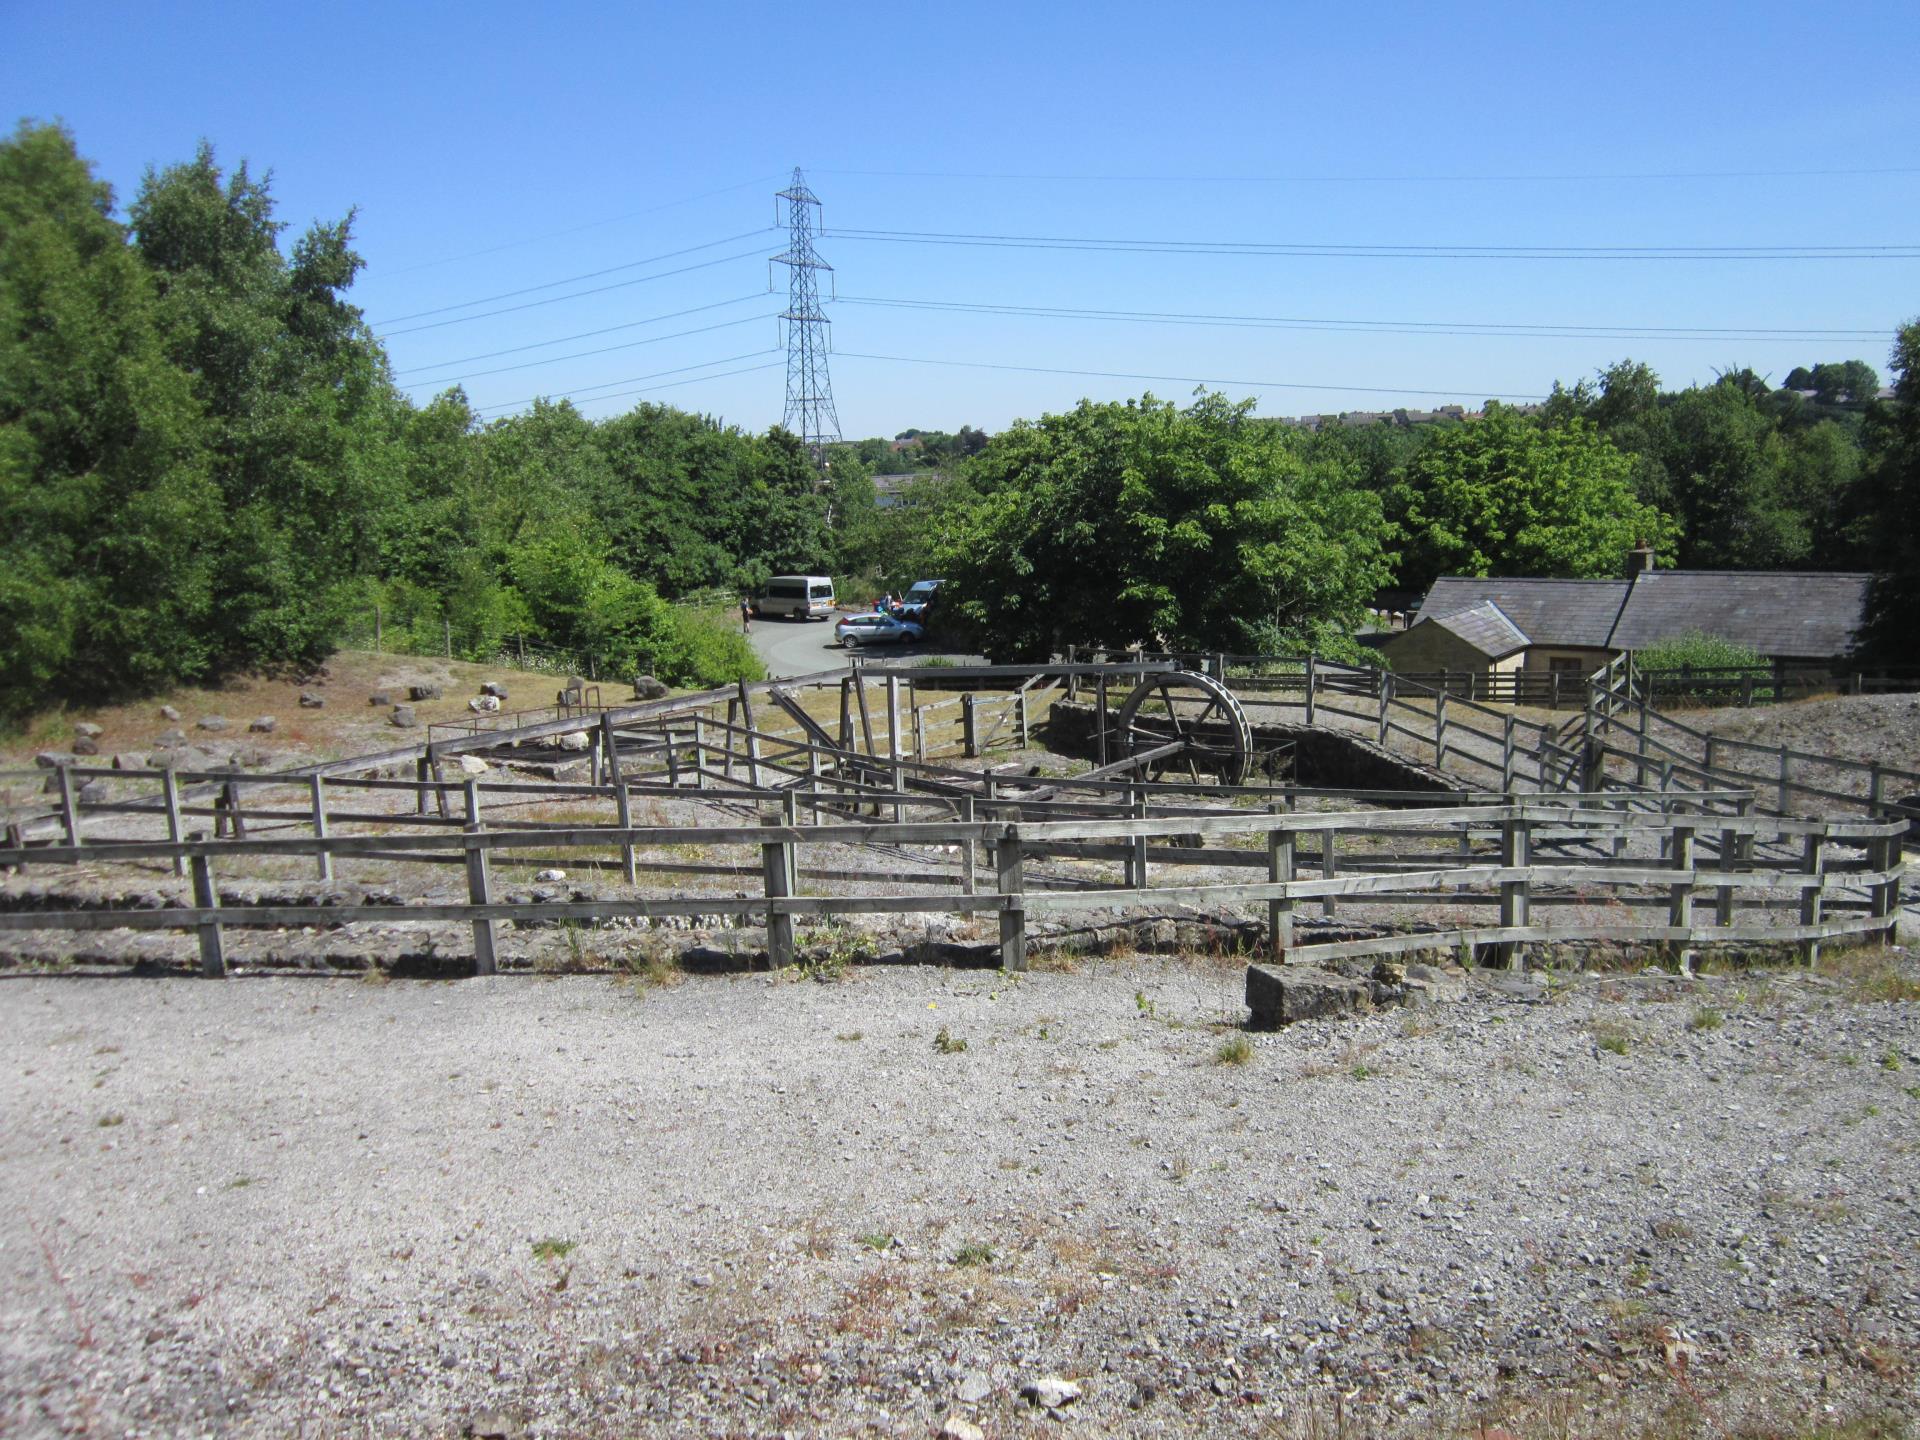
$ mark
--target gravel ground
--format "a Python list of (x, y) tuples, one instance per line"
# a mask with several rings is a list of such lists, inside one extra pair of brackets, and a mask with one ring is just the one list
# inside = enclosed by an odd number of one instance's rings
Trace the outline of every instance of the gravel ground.
[[(595, 976), (368, 984), (342, 978), (0, 979), (0, 1430), (8, 1434), (269, 1435), (847, 1435), (1017, 1435), (1055, 1428), (1090, 1435), (1468, 1434), (1492, 1417), (1524, 1434), (1725, 1433), (1756, 1417), (1781, 1428), (1872, 1412), (1897, 1434), (1916, 1412), (1920, 1002), (1871, 1003), (1844, 977), (1539, 979), (1481, 974), (1461, 1004), (1254, 1036), (1244, 1064), (1222, 1060), (1242, 1018), (1240, 968), (1123, 958), (1018, 977), (926, 967), (857, 967), (836, 984), (757, 974), (691, 978), (660, 988)], [(1050, 1413), (1019, 1394), (1048, 1375), (1075, 1381), (1081, 1394)]]

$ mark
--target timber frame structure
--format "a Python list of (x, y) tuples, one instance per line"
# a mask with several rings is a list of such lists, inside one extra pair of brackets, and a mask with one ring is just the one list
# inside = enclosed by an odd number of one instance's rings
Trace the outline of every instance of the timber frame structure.
[[(1905, 772), (1875, 770), (1862, 815), (1787, 814), (1806, 784), (1723, 768), (1710, 738), (1701, 764), (1682, 757), (1673, 728), (1614, 666), (1589, 678), (1587, 705), (1567, 726), (1547, 726), (1384, 673), (1314, 659), (1129, 654), (1029, 667), (875, 665), (597, 710), (563, 699), (559, 714), (478, 717), (414, 745), (273, 775), (55, 768), (46, 810), (10, 821), (0, 868), (164, 864), (191, 883), (186, 901), (150, 908), (0, 910), (0, 931), (173, 930), (196, 934), (202, 971), (224, 975), (232, 929), (448, 921), (471, 925), (474, 971), (495, 972), (501, 923), (642, 921), (714, 914), (764, 926), (770, 965), (794, 961), (797, 925), (857, 914), (995, 916), (1001, 966), (1025, 969), (1029, 942), (1050, 925), (1185, 906), (1260, 918), (1264, 946), (1277, 960), (1312, 961), (1464, 949), (1510, 965), (1528, 948), (1592, 941), (1651, 946), (1682, 960), (1701, 947), (1794, 946), (1811, 964), (1824, 942), (1890, 942), (1900, 915), (1906, 811), (1882, 792)], [(1441, 795), (1245, 783), (1255, 744), (1244, 710), (1278, 704), (1377, 728), (1377, 742), (1430, 746), (1437, 767), (1478, 765), (1492, 784)], [(459, 867), (466, 896), (446, 903), (238, 904), (220, 884), (293, 857), (323, 886), (364, 860)], [(1097, 764), (1080, 775), (1039, 777), (1020, 767), (971, 766), (998, 745), (1023, 751), (1052, 699), (1095, 694)], [(495, 872), (567, 856), (617, 856), (622, 893), (585, 900), (503, 900)], [(523, 756), (567, 737), (584, 746), (585, 776), (534, 780), (448, 775), (460, 755)], [(641, 875), (752, 875), (754, 894), (639, 892)], [(721, 824), (635, 824), (635, 802), (667, 798), (710, 806)], [(829, 847), (883, 847), (894, 885), (873, 885), (871, 872), (819, 859)], [(1383, 909), (1485, 912), (1484, 923), (1381, 923)], [(1363, 907), (1372, 933), (1309, 937), (1307, 929)], [(528, 821), (515, 808), (559, 800), (593, 820)], [(735, 864), (689, 865), (661, 853), (691, 845), (739, 856)], [(124, 798), (83, 801), (80, 786), (105, 778)], [(1861, 797), (1829, 791), (1830, 803), (1856, 807)]]

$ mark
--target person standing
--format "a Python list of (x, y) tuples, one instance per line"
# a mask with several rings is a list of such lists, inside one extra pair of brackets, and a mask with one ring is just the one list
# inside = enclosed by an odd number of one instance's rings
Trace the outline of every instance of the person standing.
[(740, 615), (743, 633), (750, 633), (751, 606), (748, 598), (743, 597), (739, 605)]

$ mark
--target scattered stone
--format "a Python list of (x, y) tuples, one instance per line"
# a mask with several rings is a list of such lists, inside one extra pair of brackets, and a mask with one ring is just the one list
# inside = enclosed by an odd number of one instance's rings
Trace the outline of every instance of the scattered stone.
[(474, 1440), (523, 1440), (526, 1432), (523, 1424), (509, 1415), (497, 1412), (479, 1412), (469, 1419), (463, 1428), (462, 1434)]
[(633, 686), (635, 698), (641, 700), (654, 700), (666, 697), (670, 692), (669, 687), (653, 675), (648, 674), (636, 677)]
[(1080, 1398), (1082, 1391), (1077, 1383), (1055, 1375), (1049, 1375), (1021, 1386), (1021, 1396), (1033, 1405), (1046, 1410), (1055, 1410), (1070, 1404)]
[(156, 744), (161, 748), (179, 748), (188, 744), (185, 732), (175, 728), (163, 732), (156, 740)]
[(248, 729), (252, 733), (273, 733), (277, 725), (276, 717), (269, 715), (256, 717), (250, 724)]
[(74, 734), (78, 737), (97, 740), (104, 732), (103, 727), (97, 723), (89, 722), (78, 722), (73, 727)]
[(554, 882), (563, 881), (567, 878), (565, 870), (555, 869), (545, 869), (536, 873), (534, 880), (542, 882)]
[(52, 769), (64, 764), (70, 764), (77, 757), (71, 752), (43, 751), (35, 754), (35, 763), (42, 768)]
[(138, 754), (122, 753), (113, 756), (110, 763), (112, 768), (118, 771), (136, 771), (149, 768), (147, 760)]
[(1368, 983), (1308, 967), (1252, 965), (1248, 969), (1246, 979), (1246, 1001), (1253, 1014), (1253, 1029), (1271, 1029), (1302, 1020), (1341, 1017), (1359, 1013), (1371, 1008), (1371, 988)]
[(392, 693), (386, 690), (377, 690), (369, 694), (369, 705), (373, 707), (386, 707), (394, 704)]
[(104, 779), (93, 779), (81, 786), (77, 794), (77, 800), (86, 803), (98, 803), (106, 801), (109, 797), (108, 784)]
[(408, 697), (411, 701), (420, 702), (435, 700), (441, 697), (440, 688), (436, 685), (425, 683), (416, 683), (408, 686)]
[(992, 1388), (991, 1382), (986, 1375), (978, 1371), (968, 1371), (961, 1376), (956, 1389), (956, 1396), (962, 1403), (977, 1404), (983, 1401), (991, 1394)]
[(277, 758), (273, 752), (259, 746), (248, 746), (234, 753), (230, 758), (230, 763), (236, 767), (254, 769), (268, 768), (274, 764)]
[(957, 1413), (947, 1415), (936, 1434), (939, 1440), (985, 1440), (985, 1432), (978, 1426)]
[(87, 757), (99, 755), (99, 747), (97, 739), (91, 736), (78, 733), (72, 743), (73, 752), (76, 756)]
[(586, 761), (576, 761), (572, 763), (556, 766), (553, 771), (553, 778), (559, 783), (586, 783), (590, 778), (590, 767)]
[(483, 695), (468, 700), (467, 704), (470, 711), (477, 714), (498, 712), (502, 706), (499, 697), (488, 695)]
[(324, 708), (326, 702), (324, 697), (310, 690), (302, 691), (299, 697), (299, 704), (301, 708), (314, 709)]
[(482, 683), (479, 688), (481, 695), (504, 701), (508, 698), (508, 690), (498, 682), (489, 681)]
[(222, 732), (229, 728), (229, 723), (225, 717), (218, 715), (204, 716), (196, 722), (198, 729), (215, 733)]
[(395, 704), (392, 709), (390, 720), (391, 724), (400, 728), (408, 728), (418, 726), (418, 721), (413, 706), (405, 704)]
[(567, 732), (558, 737), (557, 744), (560, 749), (573, 752), (585, 751), (590, 743), (589, 737), (585, 731)]
[(479, 776), (488, 773), (489, 767), (486, 762), (477, 756), (469, 755), (458, 756), (458, 765), (463, 774), (470, 776)]
[(160, 715), (169, 722), (178, 722), (181, 718), (181, 712), (175, 707), (169, 704), (164, 704), (158, 708)]
[(1414, 1008), (1423, 1008), (1431, 1005), (1456, 1003), (1465, 999), (1467, 992), (1466, 972), (1452, 967), (1442, 967), (1416, 963), (1406, 965), (1403, 981), (1406, 1004)]

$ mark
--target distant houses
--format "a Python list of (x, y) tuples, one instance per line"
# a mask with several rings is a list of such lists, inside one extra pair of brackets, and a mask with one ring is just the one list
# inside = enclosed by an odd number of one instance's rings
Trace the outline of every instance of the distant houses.
[(1704, 634), (1742, 645), (1782, 667), (1824, 666), (1852, 655), (1863, 625), (1871, 576), (1858, 573), (1653, 570), (1650, 551), (1637, 551), (1633, 573), (1619, 580), (1443, 577), (1433, 584), (1408, 628), (1373, 641), (1399, 670), (1589, 674), (1615, 656), (1692, 634)]

